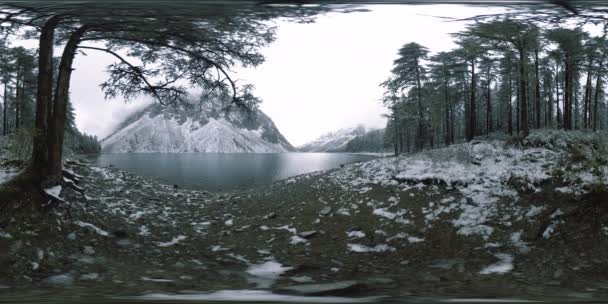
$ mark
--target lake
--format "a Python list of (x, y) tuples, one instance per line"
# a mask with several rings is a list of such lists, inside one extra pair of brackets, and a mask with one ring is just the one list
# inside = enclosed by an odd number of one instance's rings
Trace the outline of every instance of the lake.
[(241, 154), (221, 153), (182, 153), (178, 154), (152, 153), (130, 153), (128, 154), (101, 154), (93, 161), (100, 166), (107, 166), (112, 165), (120, 169), (145, 176), (154, 177), (169, 184), (175, 184), (184, 188), (214, 191), (230, 190), (270, 184), (275, 181), (307, 173), (337, 168), (341, 165), (370, 160), (376, 158), (373, 156), (342, 153), (287, 153), (269, 154), (245, 153)]

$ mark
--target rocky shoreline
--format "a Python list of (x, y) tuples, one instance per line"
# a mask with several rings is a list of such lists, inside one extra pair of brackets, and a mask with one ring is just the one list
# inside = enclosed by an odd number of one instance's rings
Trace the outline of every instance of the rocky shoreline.
[[(181, 189), (113, 168), (99, 168), (80, 162), (72, 162), (68, 169), (81, 176), (80, 186), (87, 190), (84, 196), (65, 188), (61, 196), (68, 202), (43, 216), (32, 214), (13, 214), (0, 220), (0, 293), (9, 298), (48, 293), (57, 296), (132, 297), (151, 300), (184, 300), (193, 293), (241, 290), (256, 292), (269, 291), (271, 295), (308, 296), (338, 301), (367, 301), (434, 297), (521, 298), (528, 299), (589, 301), (608, 298), (608, 267), (606, 227), (602, 225), (596, 234), (593, 224), (594, 215), (572, 213), (580, 206), (606, 197), (597, 197), (583, 178), (573, 178), (588, 171), (583, 162), (565, 174), (557, 171), (569, 156), (550, 150), (548, 140), (538, 144), (531, 141), (526, 147), (514, 147), (504, 142), (479, 142), (459, 147), (467, 154), (457, 161), (444, 155), (458, 155), (459, 151), (434, 151), (432, 155), (380, 159), (329, 171), (298, 176), (266, 186), (238, 192), (214, 193)], [(314, 298), (297, 298), (293, 300), (303, 302)]]

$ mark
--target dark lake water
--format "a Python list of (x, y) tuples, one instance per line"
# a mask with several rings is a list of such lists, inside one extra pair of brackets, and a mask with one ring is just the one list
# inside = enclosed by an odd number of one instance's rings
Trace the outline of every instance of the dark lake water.
[(113, 165), (118, 168), (138, 174), (157, 178), (169, 184), (176, 184), (183, 188), (200, 189), (214, 191), (229, 190), (269, 184), (275, 181), (306, 173), (336, 168), (343, 164), (365, 161), (375, 158), (374, 156), (339, 153), (290, 153), (268, 154), (241, 154), (189, 153), (174, 154), (154, 153), (132, 153), (128, 154), (101, 154), (95, 160), (98, 165), (103, 166)]

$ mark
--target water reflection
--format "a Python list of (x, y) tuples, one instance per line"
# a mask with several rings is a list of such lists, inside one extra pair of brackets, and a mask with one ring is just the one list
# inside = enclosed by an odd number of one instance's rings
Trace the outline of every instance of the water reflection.
[(292, 153), (270, 154), (224, 154), (202, 153), (167, 154), (154, 153), (150, 154), (136, 154), (102, 154), (96, 159), (96, 163), (101, 166), (113, 165), (121, 169), (147, 176), (155, 177), (171, 184), (176, 184), (186, 188), (211, 190), (216, 191), (270, 184), (275, 181), (306, 173), (336, 168), (343, 164), (369, 160), (375, 158), (371, 156), (335, 153)]

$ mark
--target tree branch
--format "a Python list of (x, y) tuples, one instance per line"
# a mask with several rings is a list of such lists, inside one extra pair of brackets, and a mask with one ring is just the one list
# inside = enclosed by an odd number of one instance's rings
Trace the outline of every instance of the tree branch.
[(155, 41), (149, 41), (133, 38), (122, 37), (106, 36), (102, 36), (98, 37), (89, 37), (82, 40), (117, 40), (128, 41), (142, 44), (147, 45), (153, 45), (157, 46), (171, 49), (188, 55), (192, 57), (197, 59), (202, 60), (212, 65), (223, 74), (225, 78), (229, 81), (233, 92), (232, 101), (238, 104), (241, 104), (237, 97), (238, 91), (237, 93), (236, 83), (222, 66), (213, 60), (187, 49), (180, 47), (168, 44)]
[(108, 49), (94, 47), (88, 46), (78, 46), (78, 48), (84, 49), (88, 49), (106, 52), (112, 55), (128, 66), (132, 70), (141, 78), (150, 90), (151, 92), (159, 102), (160, 104), (165, 105), (165, 104), (158, 94), (155, 87), (151, 84), (143, 74), (140, 69), (139, 69), (133, 65), (121, 56), (115, 52)]

